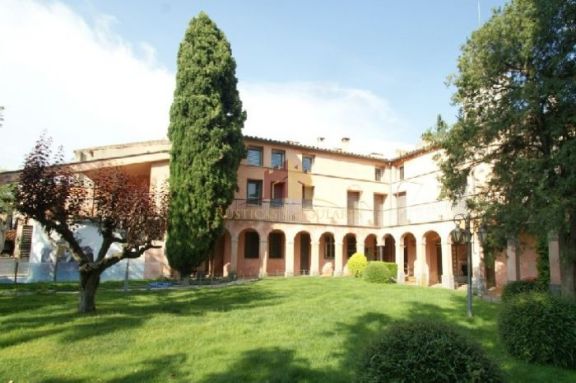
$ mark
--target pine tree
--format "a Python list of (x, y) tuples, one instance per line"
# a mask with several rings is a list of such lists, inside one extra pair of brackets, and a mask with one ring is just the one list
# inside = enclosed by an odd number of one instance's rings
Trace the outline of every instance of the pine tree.
[(237, 172), (239, 164), (245, 153), (241, 129), (246, 118), (238, 92), (235, 73), (236, 65), (228, 42), (224, 34), (206, 14), (202, 12), (190, 22), (179, 50), (175, 92), (170, 114), (169, 138), (172, 144), (170, 168), (170, 199), (168, 236), (166, 246), (168, 259), (171, 267), (179, 271), (181, 277), (186, 278), (208, 257), (216, 240), (223, 230), (223, 214), (233, 199), (237, 184)]

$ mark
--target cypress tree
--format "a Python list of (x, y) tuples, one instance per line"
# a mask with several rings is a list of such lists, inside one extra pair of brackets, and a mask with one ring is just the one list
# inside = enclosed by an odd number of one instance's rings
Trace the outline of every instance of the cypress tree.
[(190, 23), (179, 48), (175, 91), (170, 113), (169, 138), (171, 142), (169, 223), (166, 247), (167, 255), (171, 267), (179, 271), (181, 278), (187, 278), (203, 261), (207, 260), (216, 240), (223, 230), (223, 214), (233, 199), (237, 184), (237, 170), (245, 152), (241, 130), (246, 118), (237, 88), (236, 65), (230, 46), (224, 34), (205, 13), (201, 11)]

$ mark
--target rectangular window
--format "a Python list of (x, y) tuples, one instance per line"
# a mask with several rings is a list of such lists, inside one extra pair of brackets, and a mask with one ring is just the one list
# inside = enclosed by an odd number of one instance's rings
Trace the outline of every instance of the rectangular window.
[(375, 181), (382, 181), (384, 173), (384, 169), (379, 168), (375, 168)]
[(347, 205), (348, 221), (348, 225), (359, 225), (359, 215), (360, 213), (359, 208), (359, 204), (360, 192), (356, 191), (348, 191)]
[(245, 233), (244, 240), (244, 258), (259, 258), (259, 250), (260, 242), (258, 233), (254, 231), (249, 231)]
[(263, 164), (263, 151), (261, 147), (249, 147), (247, 150), (247, 161), (248, 165), (255, 166), (262, 166)]
[(269, 234), (269, 258), (279, 259), (283, 258), (284, 238), (283, 233), (274, 232)]
[(302, 159), (302, 168), (303, 172), (311, 172), (314, 158), (311, 156), (303, 156)]
[(262, 200), (262, 180), (248, 180), (247, 183), (247, 203), (252, 204), (256, 204), (260, 205)]
[(403, 165), (399, 167), (399, 180), (404, 180), (404, 167)]
[(281, 150), (272, 150), (271, 161), (271, 167), (273, 168), (280, 169), (284, 169), (285, 157), (285, 151)]
[(303, 186), (302, 189), (302, 204), (303, 208), (305, 208), (309, 209), (313, 208), (314, 188), (313, 186)]
[(374, 225), (379, 227), (384, 225), (383, 224), (384, 208), (384, 204), (386, 197), (385, 195), (375, 193), (374, 196)]
[(397, 222), (398, 225), (402, 225), (407, 223), (407, 219), (406, 198), (406, 192), (403, 192), (396, 194)]

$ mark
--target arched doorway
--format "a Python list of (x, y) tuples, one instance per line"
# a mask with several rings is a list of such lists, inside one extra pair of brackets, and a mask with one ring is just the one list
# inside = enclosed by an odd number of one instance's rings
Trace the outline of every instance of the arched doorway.
[(246, 229), (239, 234), (238, 247), (238, 277), (258, 277), (260, 270), (260, 235), (255, 229)]
[(404, 272), (407, 280), (412, 282), (416, 281), (415, 277), (416, 259), (416, 240), (415, 236), (411, 233), (405, 233), (401, 239), (403, 244), (404, 254)]
[(384, 238), (383, 259), (383, 261), (388, 262), (392, 262), (392, 263), (396, 262), (396, 245), (395, 240), (393, 236), (389, 234), (387, 234)]
[(211, 277), (218, 277), (227, 276), (229, 271), (230, 263), (230, 256), (231, 252), (230, 248), (231, 244), (231, 237), (229, 232), (225, 229), (221, 235), (216, 241), (213, 250), (209, 259), (208, 260), (208, 275)]
[(434, 231), (430, 231), (424, 234), (423, 239), (425, 242), (425, 259), (428, 269), (428, 285), (441, 284), (441, 278), (443, 273), (441, 239), (438, 233)]
[(364, 253), (366, 257), (369, 261), (376, 260), (378, 260), (378, 256), (377, 239), (376, 235), (372, 234), (370, 234), (365, 238), (364, 243)]
[(309, 275), (311, 270), (311, 237), (309, 233), (305, 231), (297, 233), (294, 239), (294, 271), (295, 275)]
[(321, 275), (332, 275), (334, 271), (335, 263), (335, 242), (334, 233), (326, 232), (321, 235), (319, 243), (320, 249), (320, 263), (319, 268)]
[(285, 272), (285, 256), (286, 240), (284, 232), (280, 230), (274, 230), (269, 233), (268, 238), (268, 262), (266, 268), (266, 272), (268, 276), (283, 276)]

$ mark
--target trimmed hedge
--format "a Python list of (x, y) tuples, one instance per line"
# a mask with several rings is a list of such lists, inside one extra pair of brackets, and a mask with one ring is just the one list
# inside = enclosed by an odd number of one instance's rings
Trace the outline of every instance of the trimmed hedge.
[(368, 263), (366, 256), (362, 253), (358, 252), (352, 255), (349, 259), (347, 263), (347, 267), (351, 274), (356, 278), (361, 277)]
[(380, 283), (391, 283), (395, 281), (397, 274), (397, 264), (393, 263), (378, 261), (370, 261), (367, 265), (363, 275), (364, 279), (369, 282)]
[(502, 301), (506, 302), (507, 301), (519, 294), (522, 294), (528, 292), (537, 291), (543, 292), (545, 291), (540, 283), (536, 280), (529, 279), (531, 280), (521, 280), (508, 282), (504, 287), (501, 297)]
[(502, 374), (497, 366), (487, 357), (482, 349), (468, 338), (447, 325), (435, 322), (417, 321), (390, 325), (381, 336), (365, 350), (358, 374), (359, 381), (363, 383), (392, 382), (487, 382), (503, 382)]
[(547, 293), (533, 291), (516, 295), (505, 302), (498, 318), (498, 328), (500, 336), (508, 352), (515, 357), (533, 363), (548, 364), (571, 369), (576, 369), (576, 304), (551, 295)]

